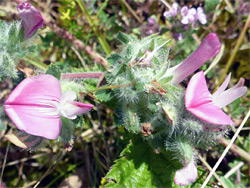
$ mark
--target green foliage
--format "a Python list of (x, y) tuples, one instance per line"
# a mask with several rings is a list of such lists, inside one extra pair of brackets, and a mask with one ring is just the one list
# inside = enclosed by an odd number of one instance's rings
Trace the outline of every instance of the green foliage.
[(60, 134), (58, 138), (59, 141), (64, 141), (62, 142), (68, 143), (72, 140), (70, 139), (73, 139), (73, 132), (75, 128), (75, 124), (69, 119), (67, 118), (61, 117), (62, 122), (62, 126)]
[(228, 188), (235, 188), (235, 186), (228, 178), (220, 177), (220, 178), (226, 186)]
[(107, 102), (111, 100), (112, 98), (112, 93), (110, 91), (102, 90), (100, 91), (99, 91), (95, 93), (95, 97), (102, 102)]
[[(128, 146), (123, 150), (121, 154), (120, 159), (116, 160), (115, 163), (105, 177), (106, 181), (105, 187), (125, 187), (129, 188), (136, 187), (167, 187), (178, 188), (183, 186), (174, 185), (174, 175), (176, 170), (168, 159), (168, 153), (163, 151), (158, 154), (154, 152), (152, 147), (149, 146), (146, 142), (139, 138), (134, 138)], [(184, 187), (189, 188), (193, 187), (197, 188), (201, 187), (202, 183), (206, 177), (203, 169), (198, 168), (199, 178), (192, 184)]]
[(31, 47), (30, 42), (30, 40), (25, 40), (24, 42), (24, 30), (22, 29), (19, 30), (20, 26), (20, 22), (15, 22), (7, 23), (1, 20), (0, 21), (0, 80), (7, 77), (10, 78), (17, 78), (16, 67), (17, 64), (19, 59), (25, 57), (29, 52), (33, 51), (33, 47)]
[(61, 80), (60, 82), (62, 93), (64, 93), (71, 90), (75, 92), (78, 97), (80, 96), (80, 92), (84, 92), (85, 90), (84, 86), (83, 85), (83, 84), (77, 82), (77, 81)]
[(61, 79), (61, 70), (60, 69), (57, 65), (51, 64), (50, 65), (45, 73), (45, 74), (49, 74), (55, 77), (59, 80)]
[(206, 13), (207, 11), (211, 11), (215, 10), (216, 7), (219, 2), (219, 0), (205, 0), (205, 6), (204, 6)]
[(233, 117), (237, 119), (239, 119), (239, 118), (243, 113), (244, 112), (248, 109), (240, 104), (242, 104), (241, 102), (241, 98), (238, 98), (238, 99), (234, 101), (230, 104), (229, 105), (229, 109), (231, 112)]

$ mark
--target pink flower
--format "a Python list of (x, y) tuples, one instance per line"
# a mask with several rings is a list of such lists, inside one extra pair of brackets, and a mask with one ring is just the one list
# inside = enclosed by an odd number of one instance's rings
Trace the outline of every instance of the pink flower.
[(29, 134), (37, 136), (44, 137), (48, 139), (55, 139), (59, 136), (62, 124), (60, 116), (67, 117), (65, 118), (75, 119), (76, 115), (84, 113), (92, 109), (94, 105), (75, 102), (76, 94), (72, 91), (67, 92), (62, 95), (59, 81), (54, 77), (50, 75), (40, 75), (38, 76), (32, 77), (24, 79), (13, 91), (6, 100), (4, 104), (5, 111), (17, 128)]
[(195, 181), (198, 175), (198, 173), (197, 169), (193, 160), (190, 163), (182, 169), (177, 171), (176, 171), (174, 180), (176, 185), (186, 186)]
[(175, 85), (178, 84), (184, 80), (184, 79), (195, 71), (204, 64), (207, 60), (216, 55), (220, 52), (221, 44), (218, 37), (215, 33), (210, 33), (210, 34), (206, 36), (200, 45), (188, 58), (178, 65), (168, 69), (164, 76), (165, 77), (169, 76), (173, 76), (171, 83)]
[(31, 37), (35, 32), (37, 29), (43, 26), (43, 19), (41, 14), (35, 7), (31, 5), (27, 2), (23, 3), (20, 3), (17, 7), (20, 18), (21, 16), (22, 21), (21, 25), (24, 27), (25, 37), (25, 39), (27, 39)]
[(187, 6), (184, 6), (181, 10), (182, 19), (181, 22), (183, 24), (193, 23), (195, 21), (196, 9), (194, 8), (189, 9)]
[(207, 88), (206, 83), (205, 77), (203, 71), (200, 71), (192, 77), (188, 84), (185, 94), (185, 103), (186, 109), (192, 113), (195, 116), (206, 122), (217, 125), (231, 125), (235, 124), (232, 121), (221, 109), (246, 93), (247, 89), (244, 85), (244, 80), (242, 77), (239, 81), (234, 87), (227, 90), (226, 89), (230, 80), (231, 74), (229, 74), (223, 83), (215, 93), (211, 95)]
[(178, 13), (178, 4), (177, 3), (173, 3), (170, 9), (168, 10), (170, 11), (165, 11), (163, 14), (166, 18), (171, 17), (175, 17)]
[(202, 7), (198, 7), (197, 10), (195, 17), (197, 21), (198, 20), (199, 20), (201, 24), (206, 24), (207, 22), (206, 16), (203, 12), (203, 8)]

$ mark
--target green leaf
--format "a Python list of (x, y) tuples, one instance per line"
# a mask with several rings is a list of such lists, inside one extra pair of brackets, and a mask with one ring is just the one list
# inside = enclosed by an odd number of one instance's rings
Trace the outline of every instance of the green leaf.
[(117, 40), (118, 38), (122, 43), (127, 44), (130, 42), (130, 38), (129, 35), (124, 34), (126, 33), (119, 32), (117, 36)]
[[(175, 170), (170, 161), (166, 159), (167, 154), (166, 152), (162, 152), (159, 154), (154, 153), (152, 148), (145, 142), (140, 138), (134, 138), (131, 142), (123, 151), (121, 154), (121, 158), (115, 161), (115, 164), (111, 168), (105, 178), (107, 183), (104, 187), (124, 187), (128, 188), (139, 187), (148, 187), (152, 188), (157, 187), (180, 188), (183, 186), (174, 185), (174, 176)], [(199, 168), (198, 167), (198, 172), (199, 176), (196, 181), (192, 184), (184, 187), (189, 188), (196, 188), (201, 187), (202, 183), (204, 180), (205, 171)]]
[(112, 93), (110, 91), (104, 90), (99, 90), (101, 91), (97, 91), (95, 94), (95, 97), (102, 102), (106, 102), (111, 100), (112, 98)]
[(18, 31), (17, 29), (16, 22), (13, 22), (13, 23), (10, 27), (8, 35), (9, 35), (8, 38), (8, 42), (10, 46), (10, 47), (14, 47), (16, 45), (17, 39), (17, 35)]
[(20, 31), (19, 29), (18, 37), (21, 42), (24, 41), (25, 35), (25, 31), (23, 26), (22, 25)]
[(145, 142), (140, 139), (135, 139), (127, 146), (121, 154), (122, 157), (116, 161), (116, 164), (112, 166), (110, 171), (108, 173), (105, 178), (110, 182), (104, 187), (128, 187), (126, 188), (133, 187), (171, 187), (171, 177), (173, 172), (173, 168), (170, 163), (170, 162), (165, 159), (163, 155), (159, 154), (152, 153), (152, 148)]
[(222, 176), (221, 178), (220, 176), (220, 178), (226, 186), (228, 188), (235, 188), (235, 186), (229, 179)]
[(205, 13), (207, 11), (211, 11), (215, 10), (216, 7), (219, 2), (219, 0), (205, 0), (205, 7), (204, 5), (205, 9)]
[(62, 126), (59, 138), (58, 137), (59, 142), (60, 140), (66, 143), (70, 142), (73, 137), (73, 133), (75, 126), (75, 125), (71, 120), (67, 118), (61, 117), (62, 122)]
[(49, 74), (55, 77), (59, 80), (60, 80), (61, 76), (61, 72), (60, 68), (56, 65), (52, 64), (50, 64), (46, 72), (45, 73), (45, 74)]
[(109, 64), (114, 66), (115, 65), (116, 65), (121, 62), (122, 58), (119, 54), (111, 54), (107, 59), (107, 60), (109, 63)]

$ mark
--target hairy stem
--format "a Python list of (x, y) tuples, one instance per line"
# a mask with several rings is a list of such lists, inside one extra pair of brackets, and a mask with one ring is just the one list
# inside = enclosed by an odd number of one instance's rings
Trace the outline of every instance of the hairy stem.
[(61, 79), (69, 79), (84, 78), (99, 78), (101, 77), (103, 73), (97, 72), (91, 72), (93, 73), (89, 72), (84, 73), (86, 72), (82, 73), (65, 73), (61, 75)]

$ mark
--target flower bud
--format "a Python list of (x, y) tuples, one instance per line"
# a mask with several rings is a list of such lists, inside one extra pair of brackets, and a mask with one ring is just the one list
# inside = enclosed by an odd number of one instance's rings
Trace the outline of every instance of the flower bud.
[(19, 16), (21, 17), (22, 21), (22, 23), (21, 24), (24, 29), (25, 39), (27, 39), (33, 36), (33, 35), (37, 29), (43, 26), (43, 21), (44, 21), (41, 14), (35, 7), (31, 5), (27, 2), (23, 3), (20, 3), (17, 8), (18, 10)]

